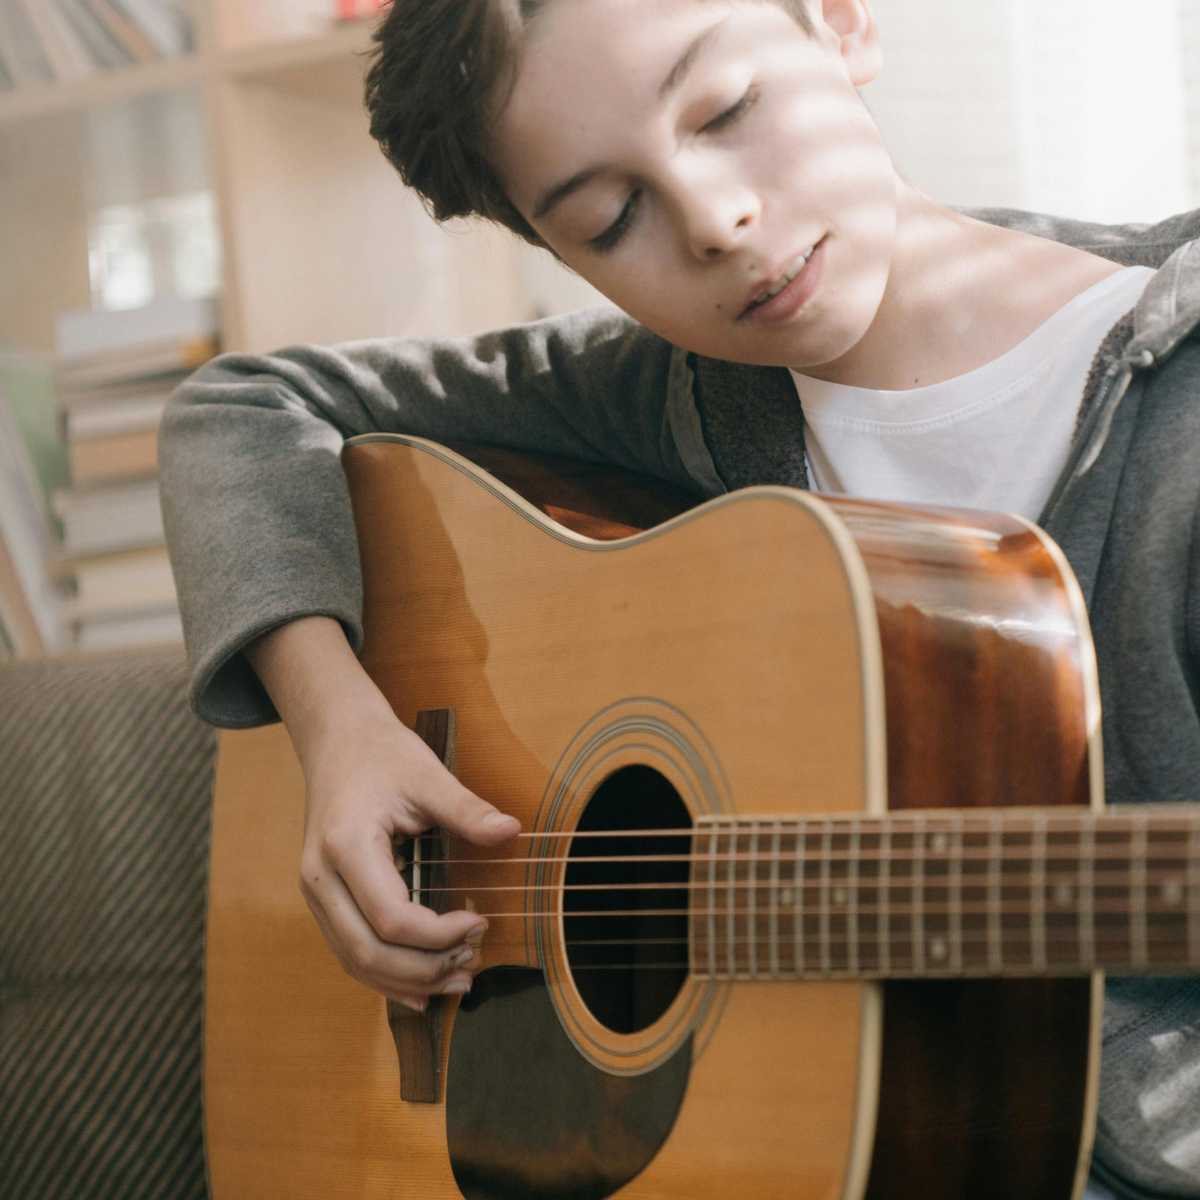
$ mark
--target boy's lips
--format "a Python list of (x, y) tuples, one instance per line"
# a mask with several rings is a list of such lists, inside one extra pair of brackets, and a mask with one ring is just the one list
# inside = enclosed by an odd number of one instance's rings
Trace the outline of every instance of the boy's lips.
[(772, 276), (759, 281), (751, 290), (737, 320), (754, 319), (772, 320), (790, 317), (811, 295), (819, 281), (823, 259), (822, 251), (828, 235), (824, 235)]

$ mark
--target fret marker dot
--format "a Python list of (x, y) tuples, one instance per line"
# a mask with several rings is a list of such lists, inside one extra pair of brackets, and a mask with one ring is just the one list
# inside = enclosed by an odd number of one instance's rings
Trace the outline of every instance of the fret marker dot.
[(1164, 882), (1161, 889), (1161, 895), (1164, 903), (1173, 906), (1177, 906), (1182, 902), (1183, 896), (1183, 888), (1181, 882), (1175, 878)]
[(792, 889), (782, 889), (779, 894), (779, 904), (784, 907), (789, 907), (794, 903), (795, 894)]
[(841, 906), (846, 904), (848, 896), (847, 890), (843, 887), (834, 888), (833, 897), (835, 904)]
[(939, 961), (945, 959), (947, 951), (946, 941), (940, 937), (934, 937), (931, 942), (929, 948), (931, 958)]
[(1054, 898), (1056, 903), (1060, 906), (1065, 907), (1069, 905), (1073, 898), (1073, 890), (1071, 886), (1067, 884), (1058, 884), (1054, 890)]
[(934, 853), (939, 854), (946, 853), (949, 848), (949, 841), (947, 835), (939, 832), (932, 835), (930, 842), (930, 848)]

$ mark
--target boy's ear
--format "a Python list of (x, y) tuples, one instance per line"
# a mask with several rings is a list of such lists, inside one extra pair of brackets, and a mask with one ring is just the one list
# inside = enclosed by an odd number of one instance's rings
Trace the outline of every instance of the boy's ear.
[(814, 0), (814, 4), (819, 6), (824, 24), (840, 40), (840, 48), (852, 83), (858, 88), (876, 79), (882, 67), (882, 49), (877, 25), (870, 7), (870, 0)]

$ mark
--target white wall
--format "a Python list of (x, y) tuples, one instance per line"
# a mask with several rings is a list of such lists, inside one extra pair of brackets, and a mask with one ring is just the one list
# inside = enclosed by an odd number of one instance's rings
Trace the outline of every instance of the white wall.
[(885, 65), (881, 78), (864, 93), (902, 172), (936, 199), (955, 204), (1004, 204), (1104, 221), (1153, 220), (1200, 204), (1200, 0), (896, 0), (873, 0), (883, 38)]

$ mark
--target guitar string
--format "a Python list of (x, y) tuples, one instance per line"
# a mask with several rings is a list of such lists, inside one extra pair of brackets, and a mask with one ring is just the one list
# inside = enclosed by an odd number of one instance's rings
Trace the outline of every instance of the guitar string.
[[(762, 908), (696, 907), (651, 909), (570, 911), (554, 909), (542, 911), (498, 911), (474, 910), (473, 915), (493, 919), (621, 919), (654, 917), (743, 916), (767, 918), (771, 912)], [(836, 918), (853, 919), (855, 912), (872, 914), (885, 912), (897, 918), (914, 918), (949, 913), (950, 908), (931, 909), (927, 906), (896, 907), (890, 904), (887, 909), (826, 905), (805, 910), (800, 913), (801, 918), (817, 919), (824, 914)], [(971, 913), (999, 912), (1003, 915), (1029, 915), (1040, 919), (1042, 910), (1026, 907), (984, 907), (964, 908)], [(1189, 915), (1184, 907), (1161, 909), (1148, 907), (1145, 914), (1150, 917), (1176, 917), (1187, 920)], [(1094, 907), (1094, 915), (1130, 919), (1131, 913), (1128, 907)], [(1077, 922), (1080, 913), (1072, 907), (1045, 911), (1046, 918), (1060, 917)], [(781, 910), (778, 915), (785, 919), (793, 919), (792, 914)]]
[[(821, 850), (815, 853), (795, 847), (781, 854), (746, 852), (711, 853), (700, 851), (688, 854), (578, 854), (555, 857), (465, 858), (420, 858), (420, 866), (492, 866), (523, 863), (538, 863), (549, 865), (556, 863), (766, 863), (809, 862), (858, 863), (897, 862), (909, 857), (929, 862), (931, 855), (944, 861), (989, 863), (996, 857), (989, 845), (931, 848), (926, 838), (920, 846), (896, 846), (894, 834), (888, 853), (865, 848), (857, 853)], [(1189, 835), (1183, 833), (1177, 842), (1150, 844), (1145, 855), (1148, 860), (1180, 854), (1184, 863), (1195, 857), (1192, 846), (1186, 844)], [(1086, 858), (1099, 863), (1125, 863), (1131, 858), (1128, 848), (1122, 844), (1099, 842)], [(1045, 859), (1082, 859), (1082, 845), (1047, 845), (1044, 852), (1030, 853), (1040, 862)], [(1032, 844), (1004, 844), (1000, 845), (1008, 850), (1033, 850)], [(1000, 856), (1003, 862), (1022, 862), (1019, 854), (1006, 853)], [(813, 844), (823, 847), (824, 836), (811, 836)], [(614, 838), (629, 834), (606, 834)]]
[[(1006, 970), (1028, 970), (1032, 965), (1033, 939), (1002, 936), (997, 939), (986, 934), (945, 941), (945, 953), (941, 960), (948, 968), (952, 949), (958, 948), (958, 961), (966, 957), (965, 970), (974, 964), (983, 967), (989, 963), (989, 952), (999, 947)], [(1086, 966), (1090, 963), (1106, 961), (1128, 963), (1133, 956), (1133, 939), (1099, 935), (1086, 958), (1080, 955), (1081, 944), (1078, 939), (1047, 935), (1044, 944), (1049, 966)], [(912, 953), (911, 934), (887, 939), (860, 936), (852, 940), (836, 936), (808, 941), (808, 947), (819, 945), (833, 957), (848, 958), (849, 949), (856, 946), (861, 966), (874, 955), (877, 964), (883, 961), (880, 948), (887, 946), (890, 966), (900, 971), (917, 966), (917, 956)], [(748, 973), (771, 943), (765, 938), (722, 940), (711, 944), (711, 953), (718, 954), (728, 963), (731, 955), (735, 973)], [(1195, 965), (1177, 938), (1148, 936), (1147, 956), (1155, 967)], [(594, 970), (685, 969), (691, 965), (691, 958), (621, 963), (567, 962), (571, 973)], [(670, 944), (662, 940), (633, 940), (607, 943), (631, 950), (644, 946)], [(787, 967), (790, 947), (786, 942), (779, 945), (782, 974), (796, 974), (796, 966)], [(488, 949), (494, 952), (503, 946), (524, 950), (524, 940), (488, 942)], [(694, 941), (696, 961), (709, 957), (710, 942)], [(576, 951), (589, 949), (594, 943), (586, 940), (562, 943)], [(807, 962), (800, 973), (818, 975), (829, 973)], [(941, 969), (926, 951), (922, 965), (936, 972)]]
[[(453, 866), (498, 866), (532, 864), (555, 865), (561, 864), (578, 865), (625, 863), (685, 863), (702, 864), (732, 862), (761, 864), (784, 863), (861, 863), (922, 861), (926, 865), (939, 862), (990, 863), (998, 857), (982, 849), (977, 853), (960, 853), (944, 850), (934, 852), (927, 848), (895, 850), (891, 853), (864, 851), (858, 853), (822, 852), (774, 855), (745, 853), (711, 854), (702, 852), (676, 855), (598, 855), (594, 856), (420, 859), (418, 865), (423, 868)], [(1031, 853), (1025, 856), (1009, 853), (998, 856), (1002, 864), (1017, 864), (1027, 861), (1047, 862), (1060, 861), (1129, 864), (1135, 857), (1126, 850), (1114, 846), (1113, 852), (1082, 855), (1048, 849), (1046, 853)], [(1146, 861), (1169, 859), (1185, 865), (1198, 857), (1189, 847), (1157, 847), (1143, 856)]]
[[(687, 891), (697, 890), (756, 891), (784, 890), (818, 892), (830, 887), (850, 889), (860, 894), (867, 889), (910, 890), (919, 882), (924, 888), (951, 891), (988, 888), (990, 881), (981, 874), (977, 880), (965, 877), (951, 884), (949, 875), (930, 875), (927, 861), (925, 877), (880, 878), (860, 875), (853, 882), (848, 876), (831, 876), (830, 881), (805, 879), (793, 881), (727, 877), (710, 880), (631, 882), (596, 884), (554, 883), (475, 886), (419, 887), (410, 890), (422, 896), (503, 892), (568, 892)], [(1021, 874), (1006, 869), (1000, 881), (1002, 888), (1033, 888), (1036, 880), (1040, 890), (1047, 891), (1066, 886), (1076, 892), (1079, 876), (1076, 868), (1058, 873), (1051, 871)], [(1175, 870), (1167, 869), (1145, 872), (1146, 886), (1179, 884), (1181, 901), (1187, 894), (1187, 883)], [(1130, 879), (1093, 880), (1087, 892), (1093, 894), (1103, 890), (1128, 890), (1136, 886)], [(805, 865), (820, 865), (821, 859), (813, 859)]]
[[(1025, 810), (997, 808), (987, 809), (988, 817), (977, 817), (978, 809), (952, 810), (963, 815), (947, 817), (944, 829), (933, 824), (947, 809), (906, 810), (883, 817), (838, 813), (772, 818), (733, 817), (722, 818), (727, 824), (708, 824), (683, 828), (526, 832), (517, 833), (512, 840), (636, 837), (748, 836), (756, 832), (772, 832), (775, 825), (811, 825), (815, 822), (858, 823), (863, 834), (871, 834), (869, 826), (887, 824), (894, 836), (898, 833), (967, 833), (967, 823), (980, 820), (979, 834), (990, 833), (991, 820), (999, 816), (1006, 832), (1032, 833), (1038, 820), (1047, 822), (1048, 832), (1064, 834), (1085, 832), (1087, 826), (1101, 827), (1096, 832), (1132, 833), (1151, 816), (1155, 827), (1148, 832), (1181, 832), (1170, 827), (1174, 821), (1183, 822), (1185, 834), (1200, 826), (1200, 813), (1162, 811), (1171, 804), (1165, 803), (1131, 814), (1085, 810), (1070, 813), (1052, 809), (1027, 818)], [(906, 831), (900, 827), (910, 823), (921, 826), (920, 830)], [(1056, 820), (1069, 823), (1056, 831), (1051, 824)], [(1029, 829), (1020, 828), (1020, 822), (1029, 819)], [(849, 836), (850, 829), (837, 831)]]
[[(629, 948), (649, 946), (686, 945), (699, 947), (698, 954), (707, 953), (708, 941), (702, 938), (624, 938), (586, 939), (569, 939), (555, 944), (571, 949), (602, 947), (618, 947)], [(770, 935), (760, 935), (753, 938), (720, 939), (712, 944), (721, 948), (721, 953), (752, 945), (759, 948), (770, 944)], [(486, 948), (492, 952), (508, 947), (526, 949), (526, 939), (489, 939), (485, 942)], [(878, 946), (886, 943), (901, 946), (910, 940), (912, 931), (908, 930), (885, 938), (874, 937), (867, 944)], [(1021, 931), (1005, 929), (999, 941), (1024, 946), (1033, 944), (1030, 935), (1018, 936)], [(963, 944), (990, 944), (997, 940), (989, 934), (980, 937), (972, 936), (959, 939)], [(1101, 937), (1101, 945), (1129, 945), (1130, 939), (1110, 934)], [(1078, 945), (1078, 939), (1069, 937), (1050, 937), (1050, 945), (1071, 946)], [(831, 935), (829, 941), (832, 946), (842, 947), (850, 944), (849, 939)], [(1179, 946), (1174, 938), (1164, 936), (1150, 941), (1160, 945)], [(786, 937), (782, 933), (778, 937), (781, 950), (787, 950)], [(939, 937), (945, 931), (928, 931)]]
[[(1070, 963), (1078, 964), (1105, 959), (1127, 961), (1133, 956), (1133, 939), (1100, 931), (1088, 955), (1081, 958), (1082, 944), (1078, 938), (1058, 936), (1049, 930), (1044, 943), (1048, 953), (1056, 958), (1059, 964)], [(896, 966), (911, 965), (916, 957), (912, 952), (911, 930), (887, 939), (866, 935), (860, 930), (854, 941), (844, 936), (806, 939), (807, 947), (820, 946), (834, 956), (845, 955), (850, 947), (858, 947), (864, 957), (879, 955), (882, 947), (887, 946), (889, 959)], [(1013, 936), (1017, 931), (1006, 931), (998, 939), (986, 933), (951, 940), (941, 931), (926, 931), (931, 937), (944, 937), (948, 959), (950, 950), (956, 947), (961, 955), (981, 954), (985, 959), (989, 950), (999, 947), (1009, 966), (1029, 966), (1028, 962), (1013, 963), (1013, 959), (1030, 958), (1034, 940), (1029, 936)], [(709, 957), (710, 943), (702, 939), (635, 939), (569, 940), (560, 945), (581, 953), (597, 946), (618, 947), (635, 951), (643, 946), (692, 945), (697, 960)], [(1177, 938), (1151, 935), (1147, 939), (1148, 950), (1156, 965), (1194, 963)], [(740, 953), (762, 955), (772, 944), (767, 937), (743, 938), (711, 942), (711, 951), (736, 962)], [(487, 942), (487, 950), (494, 953), (507, 946), (522, 952), (526, 946), (525, 940), (498, 940)], [(611, 968), (615, 964), (569, 961), (569, 969)], [(796, 958), (787, 939), (780, 939), (778, 947), (785, 970), (788, 957)], [(668, 960), (674, 963), (684, 963), (681, 958)], [(641, 963), (630, 963), (625, 966), (636, 967)]]

